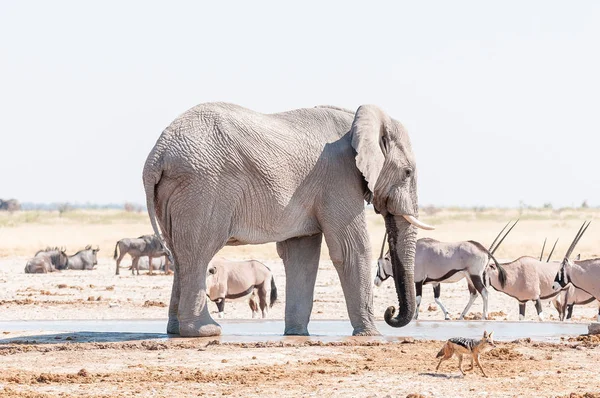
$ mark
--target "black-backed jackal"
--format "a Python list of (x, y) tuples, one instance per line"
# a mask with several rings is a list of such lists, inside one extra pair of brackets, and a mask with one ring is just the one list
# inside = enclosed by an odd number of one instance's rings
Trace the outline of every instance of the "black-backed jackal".
[(442, 362), (449, 359), (455, 354), (458, 356), (459, 362), (459, 370), (464, 375), (462, 365), (463, 355), (467, 354), (471, 355), (471, 368), (466, 370), (474, 370), (474, 361), (481, 370), (484, 376), (487, 377), (487, 376), (479, 361), (480, 354), (495, 346), (492, 335), (493, 331), (488, 334), (485, 330), (483, 336), (480, 340), (460, 337), (448, 339), (435, 358), (441, 358), (436, 368), (437, 372)]

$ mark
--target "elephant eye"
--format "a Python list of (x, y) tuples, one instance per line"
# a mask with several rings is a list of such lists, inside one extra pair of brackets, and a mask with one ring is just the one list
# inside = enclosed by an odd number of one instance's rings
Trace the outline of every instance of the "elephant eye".
[(409, 178), (411, 177), (413, 172), (412, 169), (407, 168), (407, 169), (404, 170), (405, 178)]

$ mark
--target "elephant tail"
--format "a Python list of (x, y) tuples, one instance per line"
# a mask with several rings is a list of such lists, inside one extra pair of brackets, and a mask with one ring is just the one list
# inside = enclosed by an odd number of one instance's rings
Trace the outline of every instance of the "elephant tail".
[[(143, 172), (143, 180), (147, 203), (147, 209), (152, 227), (154, 233), (159, 240), (167, 255), (170, 261), (174, 264), (174, 259), (161, 234), (158, 225), (155, 207), (156, 192), (156, 188), (160, 182), (163, 172), (162, 158), (161, 154), (157, 152), (157, 148), (155, 146), (149, 155), (146, 161)], [(168, 234), (171, 231), (167, 231)]]
[(117, 241), (116, 245), (115, 246), (113, 258), (114, 259), (116, 260), (118, 256), (118, 248), (120, 241)]
[(271, 275), (271, 285), (270, 302), (270, 306), (271, 308), (277, 299), (277, 289), (275, 284), (273, 275)]

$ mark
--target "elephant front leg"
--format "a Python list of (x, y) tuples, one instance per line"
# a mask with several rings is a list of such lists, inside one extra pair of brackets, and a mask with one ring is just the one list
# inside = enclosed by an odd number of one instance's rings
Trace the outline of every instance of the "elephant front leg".
[(322, 238), (322, 233), (312, 236), (297, 238), (293, 238), (277, 243), (277, 250), (284, 263), (286, 279), (285, 322), (284, 335), (308, 335), (308, 325), (313, 304), (314, 289), (318, 268)]
[(380, 335), (374, 323), (373, 298), (370, 264), (370, 245), (367, 234), (360, 225), (350, 224), (349, 229), (358, 229), (353, 232), (346, 229), (339, 233), (326, 232), (325, 235), (331, 258), (339, 276), (346, 303), (348, 313), (353, 330), (353, 336), (367, 336)]

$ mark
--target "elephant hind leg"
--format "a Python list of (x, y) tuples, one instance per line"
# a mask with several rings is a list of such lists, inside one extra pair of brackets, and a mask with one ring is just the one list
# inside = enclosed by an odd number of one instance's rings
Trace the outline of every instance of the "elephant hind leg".
[[(196, 202), (185, 202), (189, 205), (184, 209), (180, 206), (177, 214), (170, 213), (172, 228), (172, 250), (175, 257), (175, 268), (178, 287), (174, 285), (172, 294), (178, 294), (179, 298), (172, 299), (169, 311), (169, 323), (175, 327), (172, 317), (176, 312), (179, 332), (182, 337), (201, 337), (221, 335), (221, 327), (214, 321), (209, 312), (207, 304), (206, 283), (206, 273), (209, 262), (214, 256), (225, 244), (229, 237), (229, 222), (217, 219), (218, 209), (211, 210), (201, 206), (195, 207), (188, 204)], [(212, 218), (208, 219), (209, 214)]]
[(285, 325), (284, 335), (308, 335), (308, 325), (313, 304), (314, 289), (315, 285), (319, 262), (322, 239), (321, 233), (315, 235), (297, 238), (293, 238), (277, 243), (277, 250), (284, 263), (286, 278)]

